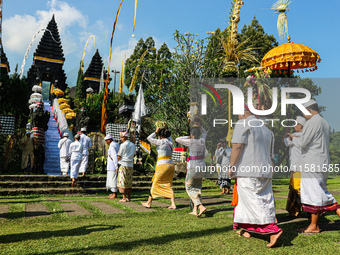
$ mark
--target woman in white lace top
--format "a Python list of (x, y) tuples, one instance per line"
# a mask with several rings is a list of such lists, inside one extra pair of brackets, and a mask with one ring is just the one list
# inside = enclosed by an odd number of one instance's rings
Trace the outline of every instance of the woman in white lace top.
[[(147, 202), (142, 203), (142, 205), (150, 209), (153, 198), (162, 197), (167, 198), (171, 200), (171, 206), (167, 209), (176, 209), (174, 193), (172, 187), (174, 172), (174, 165), (172, 159), (172, 153), (173, 143), (171, 137), (171, 133), (169, 129), (165, 128), (161, 129), (157, 128), (156, 132), (153, 133), (147, 138), (150, 143), (157, 146), (157, 154), (158, 152), (157, 164), (149, 197)], [(159, 139), (156, 139), (157, 134), (159, 135)]]
[[(189, 160), (188, 167), (185, 184), (187, 193), (193, 202), (194, 206), (193, 210), (190, 214), (197, 215), (195, 216), (200, 217), (206, 210), (202, 203), (201, 197), (202, 183), (202, 179), (204, 174), (205, 162), (204, 160), (205, 156), (205, 141), (207, 133), (205, 129), (197, 125), (191, 127), (190, 137), (186, 136), (176, 138), (176, 142), (181, 144), (189, 148)], [(199, 213), (197, 212), (199, 207)]]

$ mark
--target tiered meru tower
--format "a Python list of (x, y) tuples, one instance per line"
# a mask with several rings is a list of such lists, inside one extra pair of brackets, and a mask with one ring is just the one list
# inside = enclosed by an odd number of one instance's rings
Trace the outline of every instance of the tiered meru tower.
[(57, 25), (54, 15), (48, 25), (41, 39), (34, 55), (33, 63), (27, 74), (27, 78), (29, 82), (30, 87), (37, 84), (37, 79), (40, 82), (46, 81), (51, 83), (51, 85), (64, 91), (67, 86), (66, 81), (66, 77), (65, 73), (63, 69), (63, 64), (65, 60), (61, 43)]
[(8, 74), (10, 71), (9, 63), (6, 55), (4, 52), (2, 47), (0, 48), (1, 54), (1, 77), (3, 76), (7, 76), (8, 78)]
[[(86, 92), (86, 89), (91, 87), (94, 91), (94, 93), (98, 93), (99, 92), (99, 88), (101, 76), (102, 72), (103, 64), (102, 58), (97, 50), (92, 59), (89, 66), (86, 71), (84, 75), (84, 88)], [(106, 72), (104, 69), (104, 81), (106, 77)]]

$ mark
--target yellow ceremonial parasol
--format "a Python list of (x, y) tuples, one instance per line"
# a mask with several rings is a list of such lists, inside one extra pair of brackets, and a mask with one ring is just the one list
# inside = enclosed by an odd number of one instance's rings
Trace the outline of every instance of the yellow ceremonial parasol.
[(76, 117), (76, 113), (72, 112), (68, 112), (70, 113), (67, 113), (65, 117), (67, 118), (65, 119), (71, 119)]
[(264, 69), (287, 70), (283, 72), (287, 73), (287, 71), (289, 76), (291, 72), (293, 73), (292, 69), (303, 69), (302, 73), (306, 72), (310, 72), (314, 71), (318, 69), (317, 64), (321, 62), (321, 59), (318, 53), (309, 47), (301, 44), (297, 44), (290, 41), (290, 36), (288, 36), (288, 42), (277, 47), (273, 49), (266, 54), (262, 60), (261, 65)]
[(59, 104), (68, 103), (68, 100), (64, 98), (59, 98), (58, 101)]
[(66, 113), (65, 114), (73, 112), (73, 110), (69, 108), (66, 108), (62, 110), (62, 113)]
[(61, 90), (59, 89), (54, 89), (53, 92), (55, 95), (60, 96), (64, 96), (65, 93)]
[(59, 105), (59, 109), (71, 108), (70, 107), (70, 105), (66, 104), (68, 103), (64, 103)]

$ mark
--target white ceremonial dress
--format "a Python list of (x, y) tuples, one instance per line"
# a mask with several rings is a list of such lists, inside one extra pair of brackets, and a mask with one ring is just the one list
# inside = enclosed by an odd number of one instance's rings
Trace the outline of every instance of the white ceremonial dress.
[(296, 146), (301, 148), (302, 158), (301, 189), (301, 203), (304, 204), (314, 206), (326, 206), (336, 203), (336, 199), (328, 191), (327, 182), (329, 171), (330, 158), (329, 153), (330, 128), (327, 122), (318, 114), (309, 119), (304, 126), (302, 133), (300, 137), (294, 137), (292, 141)]
[(60, 149), (60, 167), (62, 174), (66, 175), (69, 169), (70, 162), (68, 162), (67, 163), (66, 158), (69, 154), (69, 149), (70, 145), (72, 142), (69, 138), (65, 137), (64, 138), (60, 140), (58, 144), (58, 148)]
[(78, 177), (80, 164), (81, 162), (83, 150), (83, 145), (78, 141), (76, 141), (70, 144), (69, 152), (71, 156), (71, 172), (70, 177), (75, 179)]
[(83, 154), (81, 164), (79, 169), (79, 173), (85, 173), (87, 168), (88, 162), (89, 148), (93, 147), (92, 146), (91, 139), (87, 136), (84, 134), (83, 133), (80, 137), (80, 142), (83, 146)]
[(117, 174), (116, 170), (118, 167), (118, 160), (117, 155), (119, 148), (119, 144), (114, 141), (113, 140), (110, 144), (108, 151), (107, 164), (107, 177), (106, 188), (111, 190), (111, 192), (116, 192), (118, 191), (117, 186)]
[(248, 118), (238, 121), (235, 127), (232, 140), (232, 144), (243, 144), (243, 148), (239, 159), (236, 165), (237, 187), (238, 196), (239, 196), (238, 204), (235, 208), (234, 221), (236, 223), (263, 225), (275, 223), (275, 208), (274, 197), (272, 187), (272, 172), (270, 168), (272, 164), (272, 159), (274, 147), (274, 134), (254, 116), (249, 116)]

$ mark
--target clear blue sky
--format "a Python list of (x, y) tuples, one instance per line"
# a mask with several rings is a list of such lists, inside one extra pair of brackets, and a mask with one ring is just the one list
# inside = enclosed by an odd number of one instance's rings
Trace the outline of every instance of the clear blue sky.
[[(110, 37), (114, 20), (120, 0), (50, 0), (3, 0), (3, 44), (13, 73), (16, 64), (18, 63), (20, 68), (26, 49), (34, 34), (41, 28), (45, 28), (53, 13), (55, 14), (66, 59), (64, 69), (67, 75), (69, 86), (74, 86), (79, 65), (87, 38), (91, 35), (96, 35), (96, 45), (107, 66), (108, 61)], [(158, 48), (164, 41), (170, 48), (174, 48), (173, 34), (176, 29), (183, 33), (188, 31), (195, 34), (199, 34), (199, 38), (206, 38), (206, 31), (214, 31), (217, 27), (224, 29), (227, 25), (232, 0), (167, 0), (139, 0), (138, 5), (135, 38), (131, 37), (132, 33), (134, 6), (134, 0), (124, 0), (113, 44), (114, 49), (111, 63), (112, 69), (119, 69), (125, 54), (129, 57), (137, 41), (141, 38), (145, 39), (150, 36), (154, 37)], [(337, 29), (340, 22), (339, 8), (340, 0), (319, 1), (313, 0), (295, 0), (291, 6), (288, 15), (289, 34), (294, 42), (304, 44), (312, 48), (320, 54), (322, 61), (319, 65), (319, 70), (301, 77), (322, 78), (340, 78), (338, 70), (340, 43), (340, 34)], [(241, 10), (240, 28), (249, 24), (255, 15), (268, 34), (272, 34), (278, 39), (276, 24), (278, 16), (270, 9), (275, 0), (243, 0), (245, 4)], [(335, 95), (340, 95), (340, 85), (337, 80), (332, 79), (331, 86), (323, 84), (325, 80), (316, 80), (322, 88), (322, 95), (317, 98), (321, 104), (327, 106), (327, 111), (324, 115), (331, 126), (340, 131), (340, 121), (330, 116), (337, 116), (335, 109), (339, 108), (339, 100), (335, 100)], [(91, 41), (88, 46), (85, 61), (85, 68), (87, 68), (93, 54), (93, 45)], [(25, 68), (26, 72), (32, 63), (32, 56), (40, 37), (38, 37), (30, 52)]]

